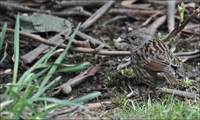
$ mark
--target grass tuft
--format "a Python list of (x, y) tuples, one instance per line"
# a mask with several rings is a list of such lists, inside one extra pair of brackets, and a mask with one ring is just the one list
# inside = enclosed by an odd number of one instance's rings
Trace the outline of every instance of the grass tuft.
[[(62, 76), (59, 76), (52, 80), (52, 75), (56, 73), (63, 72), (68, 72), (80, 70), (84, 69), (90, 62), (84, 62), (80, 64), (73, 64), (65, 66), (62, 65), (62, 61), (65, 57), (68, 52), (70, 46), (81, 24), (78, 25), (72, 35), (70, 36), (67, 47), (65, 49), (54, 62), (54, 64), (45, 62), (46, 58), (53, 52), (55, 51), (58, 45), (52, 49), (42, 57), (30, 68), (17, 80), (18, 75), (19, 51), (20, 51), (19, 46), (19, 16), (17, 15), (16, 19), (16, 23), (14, 37), (14, 60), (15, 58), (13, 79), (12, 83), (5, 84), (1, 84), (1, 87), (4, 87), (6, 89), (1, 99), (0, 108), (1, 113), (0, 116), (3, 119), (46, 119), (45, 115), (51, 111), (67, 105), (81, 105), (84, 101), (95, 98), (100, 95), (100, 92), (95, 92), (79, 98), (75, 99), (71, 101), (62, 100), (50, 97), (44, 94), (48, 90), (52, 88)], [(58, 69), (59, 66), (63, 66), (64, 68)], [(37, 69), (40, 69), (40, 71), (36, 72)]]

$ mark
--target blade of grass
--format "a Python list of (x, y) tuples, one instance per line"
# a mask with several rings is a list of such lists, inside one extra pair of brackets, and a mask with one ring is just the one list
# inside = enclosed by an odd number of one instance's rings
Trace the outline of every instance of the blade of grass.
[(3, 27), (2, 32), (0, 38), (0, 50), (1, 50), (4, 40), (6, 32), (7, 27), (7, 23), (5, 23)]
[(84, 102), (84, 101), (92, 99), (97, 97), (102, 93), (100, 92), (95, 92), (90, 94), (89, 94), (79, 98), (75, 99), (70, 102), (75, 103), (77, 103)]
[(72, 67), (77, 65), (75, 64), (66, 64), (60, 63), (62, 64), (57, 64), (53, 62), (49, 62), (45, 64), (48, 65), (55, 65), (67, 67)]
[[(84, 62), (79, 64), (75, 64), (71, 65), (73, 64), (69, 65), (70, 64), (66, 65), (69, 66), (67, 68), (63, 68), (55, 71), (54, 73), (48, 75), (51, 75), (62, 72), (71, 72), (75, 71), (80, 70), (86, 67), (86, 65), (89, 65), (91, 63), (89, 62)], [(47, 64), (40, 65), (43, 66), (47, 66), (45, 67), (50, 66), (54, 66), (52, 65), (57, 66), (63, 66), (63, 64), (55, 64), (51, 63), (53, 64), (49, 63), (51, 64), (47, 63)]]
[(91, 93), (82, 97), (78, 98), (77, 98), (74, 100), (70, 101), (60, 100), (55, 98), (43, 97), (36, 98), (34, 97), (30, 99), (27, 101), (25, 102), (30, 103), (34, 101), (47, 101), (59, 104), (60, 105), (76, 105), (80, 104), (78, 105), (82, 104), (82, 102), (92, 99), (97, 97), (102, 93), (100, 92), (95, 92)]
[[(70, 36), (67, 47), (65, 49), (61, 55), (57, 58), (55, 62), (56, 64), (60, 64), (64, 58), (67, 53), (69, 48), (71, 45), (72, 41), (74, 38), (80, 26), (80, 22), (79, 24), (76, 28), (72, 35)], [(49, 75), (50, 74), (54, 73), (56, 70), (58, 66), (51, 66), (53, 67), (49, 70), (48, 75), (48, 77), (47, 75), (42, 82), (38, 91), (41, 91), (44, 87), (48, 81), (51, 77), (53, 75)], [(39, 92), (35, 94), (34, 97), (38, 97), (42, 94)]]
[(0, 66), (1, 64), (5, 59), (7, 56), (7, 54), (5, 50), (4, 55), (0, 61)]
[[(43, 79), (45, 77), (41, 75), (44, 75), (46, 71), (47, 72), (49, 70), (50, 67), (46, 68), (39, 72), (40, 72), (35, 74), (32, 79), (34, 80), (35, 86), (39, 87), (39, 81), (41, 81), (41, 79)], [(42, 76), (42, 77), (41, 76)]]
[[(7, 27), (7, 23), (5, 23), (3, 27), (2, 32), (0, 38), (0, 51), (1, 49), (2, 48), (5, 36)], [(0, 66), (1, 64), (5, 59), (7, 55), (6, 51), (4, 51), (4, 54), (0, 61)]]
[(17, 80), (18, 68), (19, 63), (18, 65), (19, 61), (19, 25), (20, 27), (19, 19), (19, 15), (17, 15), (16, 20), (15, 28), (14, 39), (14, 62), (15, 60), (14, 66), (13, 79), (12, 83), (16, 83)]
[[(61, 79), (61, 76), (58, 76), (55, 80), (51, 81), (48, 85), (44, 86), (43, 89), (38, 90), (36, 94), (40, 94), (40, 95), (44, 93), (44, 91), (51, 87), (53, 85), (59, 80)], [(35, 97), (35, 96), (36, 95), (32, 96)]]
[(63, 72), (67, 72), (72, 71), (70, 72), (80, 70), (86, 67), (86, 65), (87, 65), (91, 64), (89, 62), (85, 62), (83, 63), (82, 63), (72, 67), (69, 67), (57, 70), (55, 73)]
[[(23, 74), (18, 82), (19, 85), (22, 85), (24, 83), (25, 79), (25, 77), (35, 70), (37, 67), (38, 69), (38, 65), (39, 67), (43, 61), (44, 62), (45, 59), (59, 46), (58, 44), (57, 46), (53, 47), (50, 51), (41, 58), (30, 68)], [(18, 88), (20, 87), (13, 89), (16, 91), (19, 91), (24, 88), (22, 87)]]
[[(91, 64), (88, 62), (83, 62), (83, 63), (75, 65), (75, 66), (64, 68), (57, 70), (53, 73), (47, 75), (51, 75), (56, 74), (62, 72), (71, 72), (79, 70), (86, 68), (86, 64), (87, 65)], [(56, 64), (56, 66), (57, 66), (57, 65)]]
[[(17, 102), (12, 109), (13, 112), (18, 112), (19, 114), (23, 114), (22, 113), (24, 110), (26, 106), (26, 104), (21, 105), (21, 103), (25, 103), (23, 102), (25, 101), (31, 97), (33, 92), (34, 92), (35, 88), (36, 87), (30, 84), (32, 84), (32, 80), (29, 80), (29, 82), (27, 86), (26, 85), (26, 89), (23, 95), (23, 96), (20, 97), (20, 98)], [(33, 73), (29, 75), (31, 76), (35, 75), (33, 74)]]
[(19, 93), (13, 90), (12, 88), (17, 86), (19, 85), (14, 84), (6, 85), (8, 84), (3, 84), (1, 85), (5, 87), (7, 91), (5, 92), (9, 92), (8, 93), (13, 95), (9, 95), (7, 93), (7, 97), (8, 96), (7, 99), (11, 99), (8, 97), (10, 97), (14, 98), (12, 97), (19, 99), (20, 98)]

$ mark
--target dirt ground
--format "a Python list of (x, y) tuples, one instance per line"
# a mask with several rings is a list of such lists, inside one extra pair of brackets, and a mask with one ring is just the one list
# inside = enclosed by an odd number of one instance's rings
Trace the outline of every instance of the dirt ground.
[[(87, 68), (80, 71), (73, 72), (61, 73), (54, 75), (52, 79), (59, 75), (63, 76), (56, 86), (59, 86), (74, 78), (92, 66), (97, 66), (97, 69), (94, 74), (84, 78), (83, 82), (73, 86), (72, 91), (68, 94), (60, 93), (54, 96), (57, 98), (67, 98), (65, 99), (75, 98), (97, 91), (102, 92), (101, 96), (95, 99), (89, 101), (87, 103), (103, 101), (109, 101), (113, 98), (120, 97), (126, 97), (129, 93), (133, 92), (129, 98), (140, 101), (143, 99), (142, 95), (148, 86), (141, 84), (139, 85), (134, 83), (135, 76), (129, 64), (119, 70), (119, 65), (124, 65), (124, 59), (130, 56), (126, 54), (112, 55), (113, 54), (107, 55), (98, 54), (98, 51), (93, 53), (86, 53), (70, 50), (66, 57), (62, 63), (69, 64), (74, 64), (86, 61), (90, 62), (90, 64)], [(133, 11), (129, 12), (122, 12), (123, 10), (128, 8), (129, 3), (121, 3), (124, 1), (118, 0), (113, 3), (113, 5), (104, 14), (88, 27), (79, 29), (81, 32), (110, 46), (110, 48), (103, 48), (99, 50), (116, 51), (127, 51), (127, 47), (119, 47), (114, 42), (115, 39), (128, 33), (129, 29), (150, 28), (155, 31), (155, 36), (159, 32), (165, 34), (169, 33), (168, 30), (168, 24), (167, 19), (160, 23), (159, 20), (157, 24), (162, 24), (155, 28), (150, 27), (158, 19), (167, 14), (167, 3), (149, 2), (145, 0), (133, 2), (132, 10), (137, 10), (142, 12), (140, 14)], [(170, 48), (174, 47), (175, 49), (174, 53), (179, 59), (183, 61), (183, 65), (188, 76), (192, 83), (187, 85), (187, 81), (183, 81), (181, 77), (179, 77), (180, 85), (166, 86), (168, 88), (194, 93), (199, 95), (200, 81), (200, 76), (199, 72), (200, 68), (199, 64), (200, 58), (200, 39), (199, 28), (191, 26), (199, 25), (200, 16), (197, 16), (190, 20), (190, 22), (185, 26), (189, 29), (182, 29), (178, 43), (177, 38), (173, 38), (172, 42), (167, 41)], [(8, 69), (13, 69), (14, 63), (12, 59), (13, 55), (13, 34), (8, 32), (5, 37), (5, 41), (3, 45), (3, 49), (0, 50), (0, 58), (2, 58), (5, 50), (7, 54), (6, 58), (0, 66), (0, 71), (3, 72)], [(6, 9), (6, 7), (1, 7), (7, 12), (0, 14), (1, 28), (6, 21), (8, 24), (8, 28), (14, 29), (14, 18), (12, 17), (18, 13), (21, 15), (24, 13), (28, 13), (30, 15), (35, 12), (28, 12), (14, 8), (10, 10)], [(38, 47), (41, 43), (30, 38), (20, 35), (20, 57)], [(38, 3), (31, 0), (25, 0), (21, 2), (24, 5), (34, 9), (38, 9), (49, 10), (59, 12), (59, 10), (55, 10), (54, 4), (50, 2)], [(81, 12), (80, 14), (61, 16), (57, 16), (69, 20), (75, 28), (80, 21), (84, 24), (89, 17)], [(18, 78), (38, 60), (45, 53), (41, 53), (35, 60), (30, 63), (24, 64), (22, 59), (20, 63)], [(80, 6), (85, 10), (93, 14), (105, 3), (86, 5), (82, 3), (77, 5)], [(160, 99), (164, 98), (165, 94), (163, 91), (152, 88), (149, 94), (150, 94), (152, 100), (159, 98)], [(1, 74), (0, 80), (0, 84), (12, 82), (12, 73), (10, 74)], [(57, 32), (38, 32), (36, 33), (32, 33), (47, 39), (57, 34)], [(192, 13), (190, 2), (186, 3), (185, 17), (189, 17)], [(101, 108), (102, 111), (115, 108), (118, 103), (116, 101), (116, 104), (108, 105), (104, 108)], [(54, 62), (60, 53), (57, 53), (50, 58), (48, 62)], [(90, 49), (96, 49), (98, 45), (87, 41), (90, 45)], [(175, 23), (177, 24), (179, 20), (179, 15), (177, 11), (175, 11), (176, 15)], [(11, 5), (20, 5), (20, 2), (13, 1), (8, 3)], [(88, 39), (84, 39), (78, 36), (74, 37), (78, 41), (85, 41)], [(175, 98), (182, 100), (185, 97), (175, 96)], [(199, 3), (192, 3), (195, 4), (195, 8), (199, 7)], [(73, 5), (72, 6), (68, 6), (68, 8), (73, 8), (78, 6)], [(117, 20), (113, 20), (114, 17), (122, 17)], [(1, 88), (1, 94), (5, 91)], [(73, 47), (77, 47), (74, 42)], [(152, 13), (148, 12), (146, 11), (151, 11)], [(145, 20), (149, 19), (149, 21)]]

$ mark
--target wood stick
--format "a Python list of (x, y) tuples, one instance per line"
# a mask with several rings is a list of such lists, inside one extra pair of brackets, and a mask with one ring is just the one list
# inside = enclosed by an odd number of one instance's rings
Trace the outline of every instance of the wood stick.
[(174, 30), (161, 40), (164, 42), (168, 41), (171, 37), (173, 37), (179, 33), (187, 24), (188, 22), (198, 14), (200, 13), (200, 8), (197, 8), (191, 15), (191, 16), (187, 18), (178, 26), (174, 28)]
[(103, 0), (97, 1), (90, 0), (86, 1), (81, 0), (79, 1), (68, 1), (56, 2), (58, 3), (53, 6), (53, 7), (55, 10), (64, 8), (69, 7), (81, 6), (86, 7), (99, 7), (103, 5), (107, 2), (109, 2), (107, 0)]
[(110, 9), (109, 14), (113, 14), (124, 15), (132, 15), (130, 16), (137, 15), (150, 16), (159, 12), (161, 11), (155, 10), (140, 10), (126, 9), (120, 9), (112, 8), (114, 9)]
[(105, 13), (107, 12), (114, 3), (114, 1), (110, 1), (108, 2), (99, 9), (90, 17), (81, 25), (81, 29), (85, 29), (89, 27), (96, 21)]
[(177, 1), (168, 1), (168, 7), (167, 12), (168, 10), (167, 14), (168, 12), (167, 16), (168, 20), (168, 29), (170, 33), (174, 28), (175, 24), (175, 7), (176, 3), (175, 2)]
[[(41, 53), (50, 48), (50, 46), (43, 44), (41, 44), (41, 45), (28, 53), (22, 56), (21, 57), (22, 61), (23, 59), (24, 64), (26, 64), (30, 63), (36, 59)], [(63, 42), (62, 35), (66, 35), (68, 38), (68, 36), (71, 32), (71, 28), (68, 28), (58, 34), (51, 38), (50, 38), (48, 42), (57, 42), (55, 43), (59, 44)]]
[(9, 3), (7, 2), (2, 2), (1, 0), (0, 9), (1, 7), (1, 12), (4, 11), (12, 11), (19, 12), (34, 13), (32, 12), (42, 13), (49, 14), (57, 16), (65, 16), (78, 15), (89, 16), (91, 15), (90, 12), (84, 11), (86, 10), (78, 11), (73, 11), (73, 10), (62, 12), (54, 12), (46, 10), (40, 10), (27, 7), (24, 7), (20, 5), (16, 4)]
[(179, 96), (189, 98), (191, 99), (200, 98), (200, 95), (198, 94), (196, 94), (184, 91), (177, 90), (165, 88), (156, 88), (162, 91), (163, 92), (173, 94), (177, 96)]
[(150, 25), (147, 27), (147, 31), (148, 30), (150, 34), (154, 35), (158, 28), (164, 23), (166, 19), (166, 15), (164, 15), (160, 17), (156, 20)]

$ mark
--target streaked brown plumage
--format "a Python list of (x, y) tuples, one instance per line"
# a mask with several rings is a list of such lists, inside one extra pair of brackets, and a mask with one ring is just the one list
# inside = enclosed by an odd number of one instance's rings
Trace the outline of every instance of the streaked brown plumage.
[(176, 78), (175, 79), (175, 74), (180, 71), (181, 73), (183, 70), (182, 65), (172, 53), (166, 44), (159, 40), (154, 36), (144, 31), (139, 30), (130, 32), (124, 40), (129, 46), (129, 48), (131, 52), (131, 65), (136, 75), (136, 83), (143, 83), (150, 86), (154, 87), (161, 86), (165, 85), (166, 81), (170, 84), (177, 84), (178, 82)]

